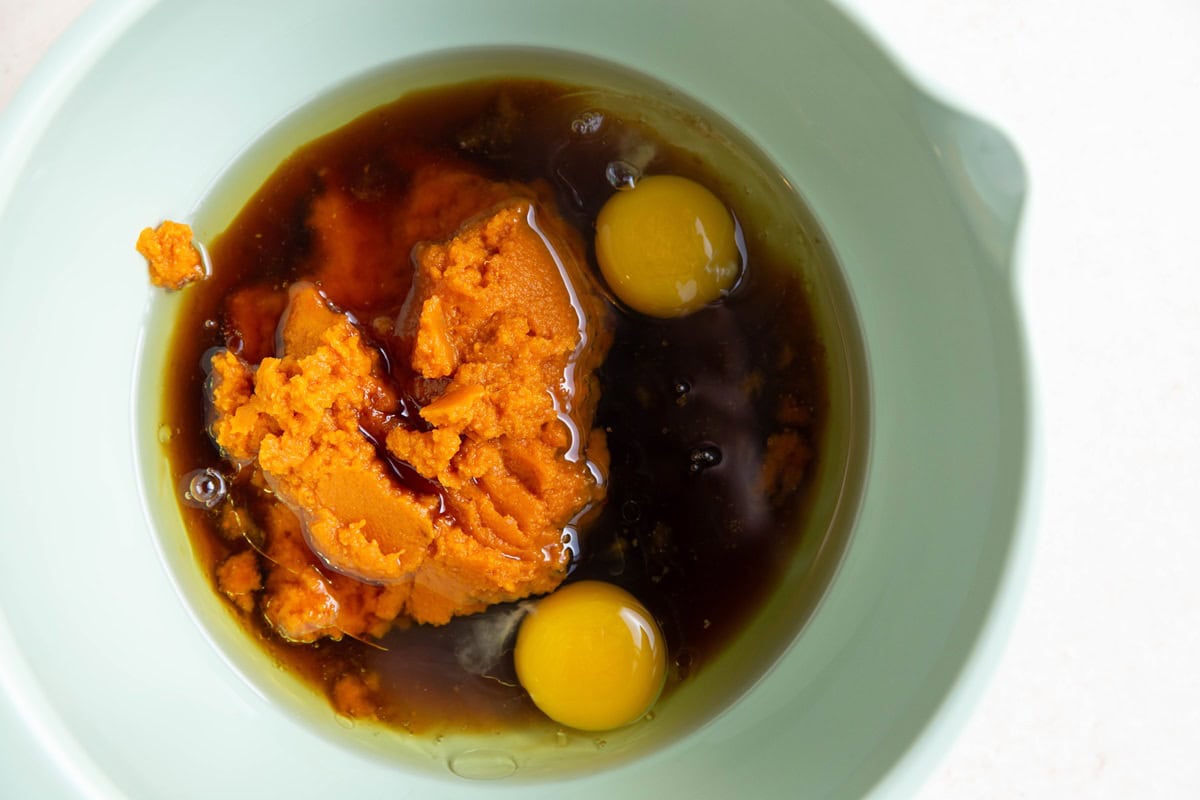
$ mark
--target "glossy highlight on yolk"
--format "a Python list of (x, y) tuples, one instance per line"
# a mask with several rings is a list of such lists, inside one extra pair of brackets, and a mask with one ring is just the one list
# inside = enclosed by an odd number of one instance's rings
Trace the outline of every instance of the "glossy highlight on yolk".
[(644, 606), (626, 591), (614, 585), (596, 581), (583, 581), (562, 587), (538, 602), (523, 622), (517, 638), (515, 660), (518, 678), (537, 706), (553, 720), (569, 727), (592, 731), (613, 729), (634, 722), (650, 710), (662, 690), (666, 674), (666, 647), (660, 629)]
[(728, 209), (713, 193), (696, 182), (679, 176), (659, 175), (641, 178), (633, 188), (617, 192), (606, 202), (596, 220), (596, 256), (609, 287), (628, 306), (647, 315), (666, 318), (686, 315), (718, 299), (734, 285), (739, 274), (741, 259), (737, 245), (734, 220)]

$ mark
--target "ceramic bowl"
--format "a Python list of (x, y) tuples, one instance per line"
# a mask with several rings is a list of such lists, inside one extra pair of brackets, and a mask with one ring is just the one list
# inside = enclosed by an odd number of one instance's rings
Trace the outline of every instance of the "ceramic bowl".
[[(612, 797), (847, 796), (903, 790), (918, 782), (964, 718), (995, 656), (1015, 600), (1036, 472), (1033, 405), (1020, 318), (1011, 282), (1013, 244), (1026, 182), (1017, 154), (995, 130), (930, 98), (839, 10), (820, 3), (450, 2), (310, 2), (99, 2), (59, 43), (0, 120), (0, 323), (8, 378), (0, 398), (8, 456), (0, 466), (6, 557), (0, 561), (0, 741), (26, 768), (4, 779), (19, 796), (179, 797), (320, 795), (473, 797), (479, 795)], [(187, 540), (157, 508), (171, 490), (153, 430), (168, 308), (150, 291), (131, 240), (148, 221), (191, 217), (217, 187), (253, 189), (275, 165), (249, 158), (290, 115), (377, 70), (393, 76), (432, 54), (479, 47), (552, 48), (612, 62), (651, 76), (712, 108), (758, 146), (808, 204), (836, 253), (863, 343), (869, 424), (854, 529), (836, 575), (802, 631), (753, 688), (705, 725), (591, 774), (526, 780), (520, 768), (500, 781), (467, 780), (451, 772), (454, 754), (433, 753), (427, 770), (389, 759), (376, 731), (331, 729), (308, 690), (244, 652), (193, 568)], [(343, 122), (371, 106), (369, 92), (346, 99)]]

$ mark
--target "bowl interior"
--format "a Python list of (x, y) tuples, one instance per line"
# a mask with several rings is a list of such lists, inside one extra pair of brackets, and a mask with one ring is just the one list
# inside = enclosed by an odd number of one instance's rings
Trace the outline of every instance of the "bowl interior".
[[(728, 179), (721, 194), (735, 196), (762, 248), (801, 272), (827, 353), (829, 402), (819, 444), (821, 456), (800, 521), (806, 532), (765, 607), (718, 655), (656, 706), (654, 723), (590, 735), (553, 736), (544, 731), (516, 731), (503, 736), (444, 733), (419, 736), (334, 716), (325, 699), (302, 687), (235, 623), (225, 601), (210, 590), (211, 581), (189, 547), (175, 494), (180, 490), (163, 461), (162, 437), (169, 435), (163, 388), (171, 348), (146, 348), (138, 367), (137, 435), (144, 488), (160, 547), (181, 595), (210, 638), (244, 677), (263, 693), (338, 744), (352, 744), (383, 759), (413, 769), (501, 772), (517, 767), (516, 779), (559, 777), (597, 771), (653, 752), (708, 722), (759, 680), (793, 641), (818, 604), (845, 550), (861, 499), (868, 427), (865, 354), (849, 294), (823, 233), (782, 175), (759, 157), (736, 129), (670, 88), (605, 62), (541, 48), (470, 48), (419, 56), (377, 68), (302, 106), (253, 143), (211, 187), (190, 220), (199, 241), (209, 241), (222, 232), (268, 174), (297, 148), (405, 92), (491, 77), (531, 77), (605, 88), (576, 99), (591, 109), (626, 115), (636, 106), (639, 120)], [(170, 342), (182, 294), (156, 294), (146, 324), (148, 341)]]

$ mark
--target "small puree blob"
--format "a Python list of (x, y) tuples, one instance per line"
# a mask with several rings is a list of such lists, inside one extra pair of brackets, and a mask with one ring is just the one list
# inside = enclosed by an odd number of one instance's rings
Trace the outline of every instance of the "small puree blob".
[(201, 255), (193, 243), (193, 235), (190, 226), (167, 219), (156, 228), (145, 228), (139, 235), (136, 245), (138, 252), (147, 259), (150, 281), (157, 287), (172, 290), (177, 290), (205, 276)]

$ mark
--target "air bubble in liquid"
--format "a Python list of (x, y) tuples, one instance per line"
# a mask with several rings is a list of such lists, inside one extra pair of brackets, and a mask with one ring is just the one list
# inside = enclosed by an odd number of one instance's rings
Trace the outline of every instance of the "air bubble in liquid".
[(693, 658), (691, 652), (686, 649), (682, 649), (676, 656), (675, 661), (676, 673), (679, 680), (684, 680), (690, 675), (693, 662)]
[(601, 112), (594, 110), (588, 110), (581, 113), (570, 123), (572, 131), (577, 135), (582, 136), (589, 136), (593, 135), (599, 131), (603, 124), (604, 118)]
[(719, 448), (714, 445), (702, 445), (691, 450), (689, 454), (689, 470), (693, 473), (698, 473), (706, 469), (717, 466), (721, 461), (722, 454)]
[(605, 174), (608, 181), (615, 189), (622, 190), (632, 189), (641, 177), (641, 171), (633, 165), (625, 161), (615, 160), (606, 165)]
[(518, 768), (516, 760), (509, 754), (503, 751), (484, 748), (477, 748), (452, 756), (447, 763), (449, 770), (460, 777), (476, 780), (493, 780), (507, 777), (515, 773)]
[(190, 506), (210, 510), (223, 500), (227, 492), (227, 485), (223, 475), (212, 467), (193, 471), (183, 477), (183, 501)]

